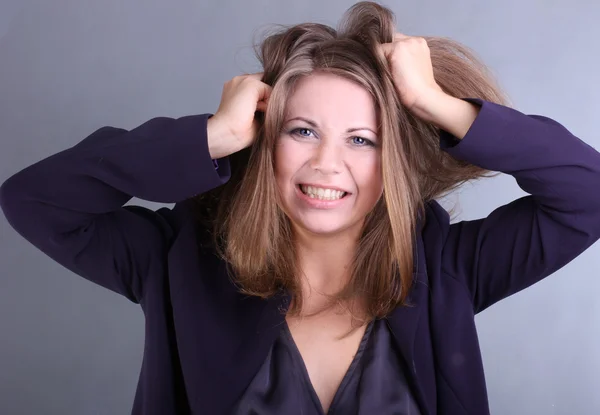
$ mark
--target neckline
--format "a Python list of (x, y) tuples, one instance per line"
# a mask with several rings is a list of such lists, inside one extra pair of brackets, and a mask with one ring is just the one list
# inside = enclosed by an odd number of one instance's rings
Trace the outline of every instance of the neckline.
[(295, 364), (299, 369), (304, 382), (303, 383), (316, 406), (318, 408), (321, 415), (334, 415), (336, 407), (353, 375), (363, 354), (371, 334), (375, 320), (371, 320), (366, 327), (356, 352), (334, 395), (330, 405), (326, 414), (310, 378), (306, 365), (297, 345), (294, 340), (286, 320), (283, 328), (285, 335), (294, 355)]

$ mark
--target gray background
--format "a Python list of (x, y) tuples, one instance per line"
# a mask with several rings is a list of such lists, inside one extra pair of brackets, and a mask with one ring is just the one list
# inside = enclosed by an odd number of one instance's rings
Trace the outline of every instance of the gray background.
[[(103, 124), (131, 128), (157, 115), (175, 116), (216, 111), (223, 83), (234, 75), (259, 69), (250, 48), (254, 31), (266, 24), (316, 21), (333, 25), (353, 1), (129, 0), (0, 0), (0, 181), (25, 166), (74, 144)], [(16, 234), (0, 214), (0, 414), (124, 414), (130, 411), (141, 363), (144, 321), (140, 309), (121, 297), (80, 278), (52, 262)], [(493, 70), (519, 110), (554, 117), (594, 147), (600, 144), (596, 122), (600, 109), (598, 71), (600, 60), (600, 3), (596, 0), (404, 0), (388, 2), (396, 13), (399, 29), (410, 35), (428, 34), (450, 36), (474, 48)], [(600, 308), (598, 275), (600, 246), (596, 244), (568, 266), (532, 288), (489, 309), (477, 317), (493, 414), (600, 414)], [(503, 176), (466, 186), (445, 203), (460, 202), (460, 220), (482, 217), (499, 205), (523, 195), (512, 178)]]

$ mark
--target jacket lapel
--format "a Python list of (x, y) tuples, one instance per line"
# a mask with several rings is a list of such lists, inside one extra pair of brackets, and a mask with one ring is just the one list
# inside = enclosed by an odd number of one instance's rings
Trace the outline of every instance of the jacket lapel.
[(191, 413), (214, 414), (229, 414), (260, 367), (279, 333), (285, 315), (280, 311), (286, 296), (277, 295), (267, 300), (241, 294), (229, 279), (224, 264), (214, 256), (199, 258), (196, 254), (199, 249), (194, 229), (185, 226), (181, 231), (171, 251), (169, 283), (174, 330), (176, 341), (172, 353), (177, 353), (181, 364), (181, 369)]
[(406, 375), (410, 382), (417, 401), (425, 411), (423, 415), (436, 414), (436, 393), (435, 370), (433, 364), (433, 356), (429, 331), (429, 314), (428, 310), (429, 304), (429, 288), (423, 240), (421, 232), (423, 222), (419, 219), (417, 228), (414, 261), (413, 284), (407, 299), (407, 305), (396, 308), (387, 319), (397, 346), (400, 350), (406, 365)]

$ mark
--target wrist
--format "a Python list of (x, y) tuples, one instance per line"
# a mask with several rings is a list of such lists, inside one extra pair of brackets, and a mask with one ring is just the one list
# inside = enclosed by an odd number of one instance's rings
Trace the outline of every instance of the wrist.
[(455, 98), (447, 94), (440, 89), (436, 89), (432, 88), (423, 93), (420, 94), (419, 97), (409, 109), (414, 115), (426, 122), (439, 126), (438, 124), (444, 119), (444, 110), (448, 105)]
[(214, 115), (207, 119), (207, 143), (210, 156), (213, 160), (224, 157), (228, 155), (227, 149), (223, 147), (223, 143), (227, 143), (224, 139), (228, 133), (227, 127)]
[(478, 114), (479, 110), (479, 106), (447, 94), (441, 90), (433, 90), (423, 95), (423, 99), (416, 102), (411, 111), (417, 116), (425, 121), (434, 125), (438, 128), (448, 132), (460, 140), (465, 136)]

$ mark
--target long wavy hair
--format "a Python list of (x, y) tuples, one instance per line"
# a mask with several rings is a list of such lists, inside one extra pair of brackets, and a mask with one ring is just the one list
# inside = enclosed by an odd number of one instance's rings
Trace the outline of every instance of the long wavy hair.
[[(266, 112), (257, 114), (261, 127), (253, 146), (229, 156), (233, 174), (226, 184), (196, 198), (199, 215), (209, 224), (217, 251), (227, 263), (233, 280), (244, 293), (265, 298), (273, 295), (283, 288), (293, 294), (293, 304), (287, 313), (298, 314), (302, 308), (302, 294), (296, 255), (290, 221), (280, 207), (274, 171), (274, 148), (283, 125), (287, 102), (297, 81), (316, 72), (334, 74), (353, 81), (367, 90), (376, 103), (382, 152), (383, 195), (366, 219), (356, 252), (348, 284), (331, 299), (339, 304), (360, 296), (365, 307), (365, 318), (383, 317), (404, 303), (412, 282), (414, 248), (417, 218), (428, 201), (443, 196), (465, 182), (493, 173), (451, 157), (440, 149), (438, 128), (411, 115), (400, 102), (386, 60), (376, 51), (379, 44), (392, 42), (395, 32), (395, 19), (391, 10), (373, 2), (360, 2), (348, 9), (336, 29), (323, 24), (311, 23), (275, 27), (255, 49), (264, 70), (263, 81), (273, 87)], [(460, 98), (472, 97), (503, 104), (507, 101), (487, 69), (468, 48), (448, 38), (426, 36), (436, 81), (447, 94)]]

